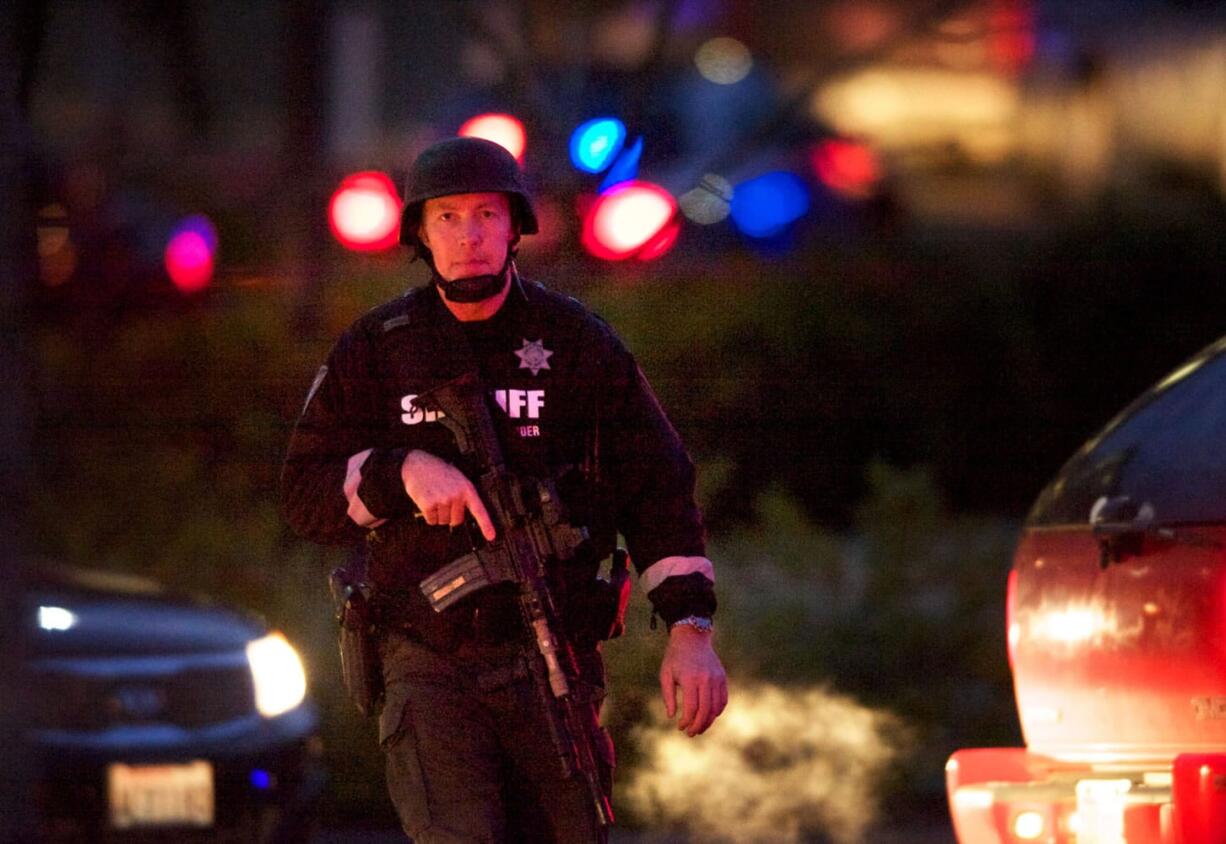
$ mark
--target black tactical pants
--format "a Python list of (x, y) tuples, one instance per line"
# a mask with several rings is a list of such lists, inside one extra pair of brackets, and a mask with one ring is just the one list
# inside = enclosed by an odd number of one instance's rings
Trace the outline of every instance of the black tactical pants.
[[(380, 742), (386, 754), (388, 788), (405, 832), (418, 844), (509, 844), (513, 842), (556, 842), (560, 844), (605, 844), (608, 834), (599, 824), (586, 781), (577, 775), (565, 779), (520, 644), (462, 645), (456, 653), (443, 655), (399, 634), (388, 634), (381, 644), (385, 681), (385, 699), (380, 721)], [(606, 794), (611, 787), (612, 746), (603, 730), (595, 739)], [(585, 675), (600, 673), (598, 653), (583, 659)], [(604, 678), (590, 676), (602, 687)]]

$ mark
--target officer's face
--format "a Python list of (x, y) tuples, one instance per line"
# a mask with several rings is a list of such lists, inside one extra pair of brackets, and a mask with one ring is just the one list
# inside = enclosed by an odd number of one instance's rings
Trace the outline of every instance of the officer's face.
[(509, 199), (504, 193), (493, 192), (450, 195), (426, 200), (423, 205), (422, 221), (418, 231), (419, 239), (431, 250), (437, 272), (448, 281), (499, 272), (503, 266), (515, 234)]

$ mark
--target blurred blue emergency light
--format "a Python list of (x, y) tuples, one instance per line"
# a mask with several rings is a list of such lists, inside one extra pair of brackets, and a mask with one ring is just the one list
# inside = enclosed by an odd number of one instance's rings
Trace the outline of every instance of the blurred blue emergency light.
[(609, 169), (598, 190), (602, 194), (606, 193), (617, 185), (636, 180), (639, 172), (639, 166), (643, 150), (643, 139), (640, 135), (622, 154), (618, 159)]
[(570, 142), (570, 157), (575, 166), (582, 171), (595, 174), (606, 169), (621, 149), (626, 135), (626, 127), (619, 119), (610, 117), (603, 117), (590, 120), (580, 125), (572, 134)]
[(808, 192), (802, 180), (794, 174), (784, 171), (774, 171), (736, 185), (731, 204), (731, 216), (738, 229), (749, 237), (761, 239), (771, 238), (783, 233), (786, 228), (808, 212), (810, 202)]

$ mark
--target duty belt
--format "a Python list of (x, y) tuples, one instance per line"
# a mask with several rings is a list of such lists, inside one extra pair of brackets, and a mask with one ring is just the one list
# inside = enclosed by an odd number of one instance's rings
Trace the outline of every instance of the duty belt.
[[(469, 606), (456, 606), (448, 609), (445, 614), (450, 619), (445, 625), (454, 640), (450, 651), (463, 644), (496, 645), (529, 641), (516, 606), (510, 602), (504, 605), (475, 603)], [(422, 612), (432, 612), (429, 608), (413, 601), (407, 593), (375, 589), (370, 600), (373, 625), (380, 629), (397, 631), (427, 646), (439, 645), (430, 641), (429, 632), (431, 625), (417, 622), (415, 617)]]

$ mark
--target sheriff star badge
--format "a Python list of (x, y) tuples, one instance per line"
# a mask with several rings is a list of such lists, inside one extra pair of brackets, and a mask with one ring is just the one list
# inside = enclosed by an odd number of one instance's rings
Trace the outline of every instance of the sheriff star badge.
[(535, 377), (543, 369), (551, 369), (547, 359), (554, 353), (543, 346), (543, 339), (535, 341), (530, 341), (524, 338), (522, 347), (514, 352), (520, 359), (519, 369), (529, 369)]

